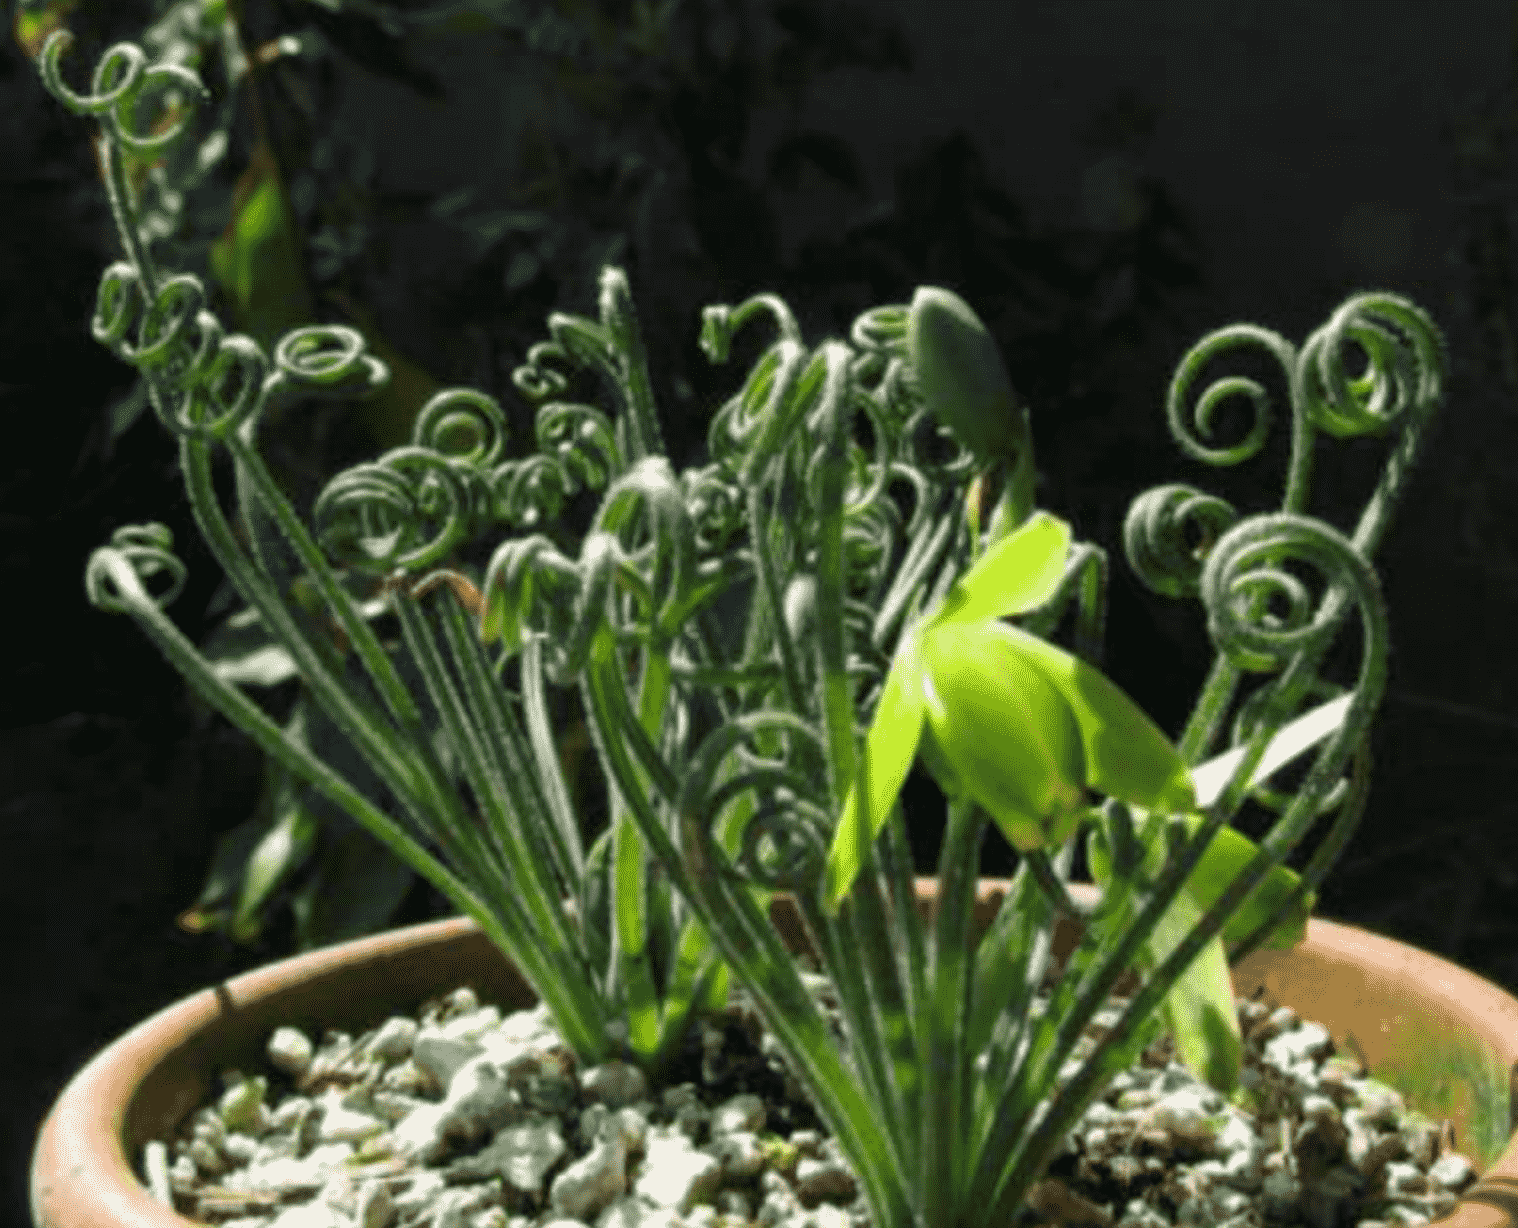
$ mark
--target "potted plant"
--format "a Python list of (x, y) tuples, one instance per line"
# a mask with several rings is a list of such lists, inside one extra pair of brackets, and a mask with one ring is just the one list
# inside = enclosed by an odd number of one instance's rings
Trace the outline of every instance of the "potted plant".
[[(1136, 501), (1124, 529), (1128, 560), (1147, 584), (1202, 599), (1219, 654), (1194, 714), (1175, 745), (1091, 663), (1099, 651), (1106, 587), (1106, 555), (1035, 505), (1027, 408), (1019, 403), (984, 326), (957, 295), (922, 286), (909, 304), (864, 313), (845, 340), (806, 347), (787, 305), (773, 294), (706, 309), (700, 339), (712, 362), (727, 361), (736, 333), (765, 319), (777, 337), (711, 421), (707, 463), (677, 474), (665, 456), (645, 355), (625, 273), (601, 271), (598, 320), (556, 312), (512, 380), (537, 409), (537, 453), (508, 460), (502, 410), (489, 395), (445, 388), (424, 405), (409, 444), (336, 477), (305, 523), (274, 481), (256, 448), (259, 414), (302, 397), (364, 398), (388, 376), (355, 329), (320, 325), (286, 332), (271, 355), (246, 335), (226, 335), (193, 275), (164, 275), (146, 257), (121, 169), (121, 150), (166, 147), (184, 132), (200, 84), (127, 43), (106, 52), (88, 96), (61, 82), (57, 31), (38, 60), (50, 92), (77, 113), (101, 118), (102, 154), (126, 259), (101, 279), (94, 336), (143, 373), (159, 421), (178, 437), (197, 521), (231, 581), (297, 665), (334, 753), (320, 759), (220, 676), (162, 613), (184, 578), (167, 532), (157, 525), (122, 528), (85, 571), (90, 599), (132, 615), (186, 678), (276, 761), (349, 814), (443, 892), (477, 929), (456, 921), (317, 952), (182, 1004), (123, 1039), (81, 1075), (44, 1128), (33, 1174), (38, 1223), (130, 1222), (169, 1215), (123, 1167), (124, 1147), (161, 1143), (201, 1098), (212, 1075), (286, 1021), (330, 1028), (376, 1023), (457, 978), (493, 981), (506, 1005), (540, 1000), (554, 1040), (529, 1094), (574, 1100), (568, 1073), (652, 1087), (679, 1068), (696, 1027), (723, 1016), (733, 992), (750, 999), (875, 1226), (1003, 1224), (1033, 1201), (1063, 1141), (1109, 1082), (1167, 1034), (1184, 1069), (1217, 1095), (1250, 1101), (1235, 988), (1241, 977), (1302, 996), (1303, 980), (1359, 940), (1307, 921), (1315, 890), (1364, 811), (1368, 728), (1385, 682), (1386, 616), (1370, 559), (1436, 405), (1445, 363), (1441, 336), (1424, 312), (1389, 292), (1354, 295), (1299, 351), (1280, 336), (1247, 324), (1207, 336), (1180, 364), (1169, 422), (1182, 447), (1201, 460), (1229, 464), (1258, 449), (1266, 429), (1264, 393), (1244, 380), (1215, 383), (1198, 403), (1203, 436), (1222, 397), (1248, 393), (1258, 416), (1244, 445), (1209, 450), (1185, 423), (1183, 403), (1202, 364), (1231, 345), (1263, 346), (1290, 379), (1292, 461), (1282, 511), (1246, 517), (1190, 487), (1163, 486)], [(443, 1037), (425, 1064), (404, 1021), (390, 1032), (415, 1068), (395, 1077), (419, 1094), (430, 1076), (440, 1102), (331, 1163), (421, 1164), (449, 1154), (462, 1101), (522, 1071), (467, 1050), (480, 1036), (450, 1034), (445, 1007), (423, 1016)], [(173, 1178), (149, 1172), (160, 1205), (239, 1158), (242, 1130), (285, 1128), (290, 1149), (332, 1142), (351, 1104), (266, 1106), (258, 1079), (235, 1078)], [(1314, 436), (1397, 431), (1385, 473), (1352, 535), (1306, 514)], [(546, 704), (550, 686), (579, 696), (601, 770), (610, 819), (587, 852), (554, 743)], [(899, 792), (919, 759), (950, 804), (937, 877), (915, 879)], [(1512, 1028), (1490, 1028), (1459, 1049), (1483, 1057), (1461, 1118), (1486, 1162), (1493, 1161), (1492, 1064), (1512, 1062)], [(280, 1067), (312, 1089), (347, 1060), (378, 1060), (392, 1043), (366, 1037), (361, 1054), (305, 1054), (290, 1033), (275, 1041)], [(1013, 880), (977, 884), (978, 852), (989, 822), (1020, 852)], [(584, 1143), (627, 1160), (626, 1120), (593, 1113)], [(165, 131), (144, 138), (136, 128), (144, 94), (187, 104)], [(1359, 664), (1347, 686), (1333, 683), (1331, 648), (1358, 617)], [(1230, 825), (1247, 798), (1282, 813), (1259, 845)], [(217, 448), (230, 455), (241, 539), (218, 501), (210, 462)], [(352, 1213), (377, 1225), (395, 1208), (371, 1167)], [(797, 964), (807, 948), (827, 970), (838, 1032)], [(1299, 875), (1285, 858), (1320, 818), (1333, 814), (1327, 836)], [(607, 1210), (559, 1196), (582, 1156), (556, 1177), (548, 1216)], [(1491, 988), (1460, 1020), (1518, 1008)], [(611, 412), (579, 398), (576, 381), (599, 380)], [(1202, 762), (1236, 704), (1230, 750)], [(1331, 1022), (1357, 1038), (1375, 1017), (1349, 1013)], [(1321, 1103), (1304, 1112), (1317, 1138), (1333, 1133)], [(1070, 881), (1078, 841), (1095, 886)], [(1373, 1004), (1374, 958), (1354, 965)], [(1367, 367), (1352, 377), (1345, 344), (1363, 348)], [(1075, 653), (1049, 639), (1069, 616)]]
[[(109, 1047), (78, 1076), (51, 1115), (39, 1143), (33, 1179), (33, 1216), (39, 1225), (130, 1224), (137, 1228), (182, 1228), (187, 1219), (159, 1201), (133, 1170), (155, 1141), (172, 1137), (191, 1111), (214, 1095), (218, 1070), (258, 1068), (269, 1034), (282, 1025), (342, 1029), (354, 1036), (373, 1023), (466, 983), (475, 987), (480, 999), (511, 1009), (531, 1005), (534, 993), (471, 921), (455, 919), (399, 929), (282, 961), (177, 1003)], [(1466, 1228), (1504, 1223), (1518, 1169), (1508, 1138), (1511, 1128), (1507, 1070), (1517, 1057), (1514, 999), (1493, 986), (1441, 959), (1366, 931), (1313, 918), (1304, 941), (1289, 951), (1258, 950), (1231, 970), (1240, 995), (1330, 1022), (1333, 1042), (1450, 1126), (1462, 1148), (1486, 1174), (1464, 1190), (1457, 1212), (1444, 1222)], [(973, 928), (982, 933), (1005, 901), (1011, 882), (986, 879), (977, 888)], [(770, 913), (788, 943), (804, 948), (804, 928), (791, 900), (779, 896)], [(1079, 937), (1076, 925), (1061, 917), (1051, 946), (1057, 961), (1067, 956)], [(1040, 1183), (1041, 1205), (1083, 1190), (1081, 1181)], [(935, 884), (918, 878), (919, 905), (926, 916)], [(1096, 898), (1089, 884), (1073, 884), (1072, 895), (1084, 903)]]

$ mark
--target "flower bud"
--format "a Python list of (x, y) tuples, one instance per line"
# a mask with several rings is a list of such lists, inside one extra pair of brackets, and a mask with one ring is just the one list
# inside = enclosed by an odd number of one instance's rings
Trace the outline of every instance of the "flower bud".
[(1000, 459), (1015, 465), (1029, 445), (1026, 411), (1019, 403), (993, 338), (970, 306), (952, 291), (924, 285), (916, 290), (910, 309), (907, 327), (908, 354), (921, 397), (940, 423), (984, 466)]

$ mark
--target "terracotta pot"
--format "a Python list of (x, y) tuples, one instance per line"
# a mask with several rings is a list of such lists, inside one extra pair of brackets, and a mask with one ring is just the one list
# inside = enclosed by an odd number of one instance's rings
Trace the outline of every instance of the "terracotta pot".
[[(207, 1100), (222, 1068), (256, 1066), (268, 1035), (281, 1024), (360, 1031), (393, 1013), (466, 982), (506, 1009), (530, 1006), (536, 995), (470, 922), (460, 919), (412, 926), (280, 961), (178, 1002), (131, 1030), (96, 1056), (68, 1085), (42, 1127), (33, 1159), (31, 1210), (38, 1228), (191, 1228), (191, 1222), (155, 1202), (133, 1173), (146, 1141), (170, 1138), (183, 1118)], [(1335, 1043), (1360, 1054), (1373, 1074), (1402, 1091), (1409, 1104), (1436, 1119), (1452, 1119), (1458, 1147), (1485, 1172), (1443, 1224), (1453, 1228), (1491, 1228), (1518, 1223), (1518, 1141), (1511, 1139), (1518, 1110), (1518, 1026), (1518, 1001), (1488, 982), (1436, 956), (1354, 927), (1313, 919), (1305, 942), (1291, 952), (1257, 952), (1234, 970), (1235, 992), (1290, 1006), (1330, 1028)], [(771, 918), (792, 949), (808, 948), (793, 903), (781, 896), (772, 903)], [(1009, 882), (985, 878), (978, 886), (976, 934), (990, 924)], [(936, 896), (936, 879), (918, 878), (919, 908), (926, 914)], [(1067, 925), (1056, 933), (1060, 957), (1072, 948), (1078, 931)], [(1094, 898), (1094, 888), (1076, 888), (1085, 900)]]

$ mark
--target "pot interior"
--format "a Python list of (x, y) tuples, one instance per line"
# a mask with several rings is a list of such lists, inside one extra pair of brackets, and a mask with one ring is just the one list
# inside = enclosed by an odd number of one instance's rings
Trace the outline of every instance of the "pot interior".
[[(450, 921), (413, 927), (360, 942), (381, 947), (371, 958), (343, 959), (336, 956), (350, 943), (298, 956), (214, 987), (215, 1011), (148, 1071), (129, 1102), (123, 1133), (133, 1162), (147, 1141), (173, 1137), (181, 1121), (220, 1090), (219, 1074), (226, 1069), (253, 1071), (266, 1068), (265, 1046), (271, 1033), (280, 1026), (297, 1026), (317, 1043), (328, 1029), (360, 1034), (398, 1011), (411, 1012), (427, 999), (466, 984), (475, 988), (482, 1001), (496, 1003), (506, 1012), (533, 1006), (537, 996), (482, 932), (469, 923)], [(425, 940), (402, 943), (395, 938), (429, 930)]]
[[(1291, 952), (1258, 950), (1232, 971), (1236, 994), (1285, 1006), (1328, 1027), (1340, 1051), (1357, 1055), (1375, 1077), (1401, 1091), (1408, 1103), (1435, 1119), (1452, 1119), (1458, 1148), (1485, 1170), (1498, 1160), (1518, 1122), (1509, 1074), (1518, 1058), (1518, 1004), (1484, 981), (1430, 954), (1353, 928), (1313, 920), (1307, 941)], [(145, 1070), (125, 1112), (124, 1140), (134, 1163), (146, 1141), (171, 1137), (185, 1117), (214, 1094), (222, 1069), (261, 1069), (266, 1038), (280, 1025), (297, 1025), (316, 1041), (329, 1028), (358, 1034), (398, 1011), (412, 1012), (422, 1001), (466, 984), (507, 1012), (532, 1006), (536, 996), (517, 972), (472, 924), (457, 920), (431, 923), (296, 957), (216, 986), (214, 1000), (176, 1044)], [(788, 895), (777, 895), (770, 905), (770, 918), (791, 951), (812, 951), (798, 911)], [(978, 937), (993, 920), (1008, 887), (1006, 879), (979, 882), (973, 930)], [(1061, 962), (1078, 942), (1079, 928), (1063, 918), (1055, 932), (1055, 955)], [(935, 907), (935, 880), (919, 879), (918, 909), (925, 920)], [(1090, 885), (1074, 884), (1075, 894), (1084, 901), (1097, 898)], [(1491, 1003), (1505, 1001), (1515, 1017), (1497, 1018)], [(1137, 982), (1130, 973), (1117, 988), (1129, 993)]]

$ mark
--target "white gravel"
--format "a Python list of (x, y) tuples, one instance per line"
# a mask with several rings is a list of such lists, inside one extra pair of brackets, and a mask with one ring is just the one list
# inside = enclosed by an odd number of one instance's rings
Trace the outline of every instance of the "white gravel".
[[(724, 1016), (698, 1024), (664, 1088), (649, 1089), (639, 1070), (616, 1061), (581, 1071), (541, 1006), (505, 1016), (463, 988), (422, 1007), (416, 1018), (392, 1017), (358, 1038), (329, 1031), (317, 1045), (294, 1028), (280, 1027), (267, 1042), (268, 1070), (255, 1074), (225, 1071), (222, 1096), (193, 1114), (178, 1140), (149, 1144), (143, 1157), (145, 1184), (185, 1214), (229, 1228), (548, 1228), (870, 1228), (871, 1221), (850, 1167), (818, 1121), (740, 987)], [(1261, 1228), (1268, 1224), (1358, 1228), (1425, 1224), (1451, 1208), (1477, 1175), (1443, 1126), (1405, 1108), (1399, 1095), (1335, 1052), (1325, 1028), (1286, 1009), (1238, 1003), (1246, 1050), (1241, 1095), (1229, 1103), (1175, 1061), (1168, 1037), (1157, 1042), (1091, 1105), (1019, 1215), (1016, 1226), (1089, 1224), (1104, 1228)], [(804, 976), (843, 1039), (830, 981), (808, 972)], [(1117, 999), (1094, 1019), (1064, 1075), (1122, 1008)]]

